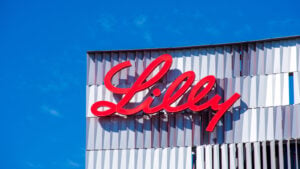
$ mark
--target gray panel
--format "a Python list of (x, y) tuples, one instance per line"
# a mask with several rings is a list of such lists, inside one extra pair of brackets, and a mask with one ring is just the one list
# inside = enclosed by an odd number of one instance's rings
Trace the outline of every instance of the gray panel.
[(130, 148), (135, 148), (136, 143), (135, 142), (135, 121), (134, 117), (130, 117), (128, 118), (127, 119), (127, 124), (128, 136), (127, 140), (128, 138), (127, 147)]
[(95, 84), (96, 70), (95, 55), (93, 54), (89, 54), (87, 58), (87, 65), (88, 63), (87, 68), (88, 68), (87, 75), (87, 84), (90, 85)]
[(160, 123), (159, 116), (157, 115), (153, 116), (152, 117), (152, 147), (155, 148), (159, 148), (160, 146)]
[(252, 160), (252, 147), (251, 143), (245, 143), (246, 153), (246, 169), (253, 169), (252, 162), (253, 158)]
[(240, 66), (241, 68), (240, 63), (241, 65), (240, 60), (240, 53), (239, 46), (234, 46), (232, 47), (233, 59), (233, 76), (235, 77), (239, 77), (240, 75)]
[(262, 158), (261, 161), (262, 159), (262, 169), (268, 169), (268, 167), (267, 162), (268, 164), (267, 157), (267, 147), (265, 146), (267, 146), (265, 141), (261, 143)]
[[(164, 114), (161, 114), (160, 117), (161, 121), (160, 119), (160, 131), (161, 129), (160, 134), (161, 134), (160, 137), (161, 147), (166, 147), (170, 146), (168, 144), (168, 116)], [(188, 145), (191, 146), (191, 144)]]
[(200, 141), (202, 137), (201, 132), (203, 130), (202, 126), (201, 119), (199, 112), (195, 112), (198, 114), (193, 115), (193, 126), (194, 124), (193, 129), (193, 146), (200, 145), (201, 142)]
[(96, 84), (100, 85), (103, 84), (104, 84), (104, 73), (103, 71), (104, 67), (103, 58), (102, 54), (96, 54), (96, 65), (97, 69), (96, 74)]
[(146, 115), (143, 121), (144, 125), (143, 123), (144, 140), (144, 148), (151, 148), (152, 144), (151, 145), (152, 141), (152, 127), (151, 127), (152, 125), (151, 118), (147, 116)]
[(216, 57), (217, 65), (217, 72), (216, 77), (222, 79), (224, 78), (224, 48), (222, 47), (217, 47), (216, 50), (216, 55), (217, 59)]
[(251, 53), (247, 51), (247, 49), (248, 51), (247, 46), (242, 46), (242, 76), (248, 76), (250, 73), (250, 55)]
[(257, 74), (265, 74), (265, 61), (264, 48), (264, 44), (262, 43), (256, 43), (256, 48), (257, 64)]
[(135, 125), (135, 130), (136, 134), (135, 132), (136, 138), (136, 148), (143, 148), (144, 146), (144, 134), (143, 127), (144, 129), (143, 122), (144, 124), (143, 120), (144, 121), (143, 117), (137, 117), (135, 120), (136, 124)]
[(226, 46), (224, 47), (225, 55), (224, 53), (225, 61), (225, 76), (226, 78), (230, 78), (233, 77), (233, 73), (232, 60), (231, 46)]
[(188, 115), (184, 115), (184, 129), (185, 131), (184, 130), (185, 137), (184, 135), (185, 139), (185, 146), (191, 146), (192, 144), (192, 116), (187, 114)]
[(274, 59), (273, 55), (272, 46), (272, 42), (265, 42), (264, 44), (265, 64), (265, 74), (272, 74), (273, 72), (273, 57)]
[(257, 75), (257, 59), (256, 52), (256, 48), (255, 44), (249, 44), (248, 52), (250, 57), (250, 75), (253, 76), (253, 75)]
[(244, 156), (244, 148), (243, 143), (239, 143), (237, 146), (238, 150), (238, 168), (240, 169), (244, 169), (244, 161), (245, 163), (244, 159), (245, 161)]
[(284, 113), (283, 120), (283, 135), (284, 139), (290, 139), (291, 137), (291, 123), (292, 125), (291, 121), (292, 123), (291, 114), (291, 107), (289, 106), (285, 106), (283, 107), (284, 109), (283, 115)]
[(276, 157), (275, 141), (271, 141), (270, 144), (270, 153), (271, 165), (271, 169), (276, 169), (277, 167), (276, 166), (277, 162)]
[(182, 113), (177, 113), (176, 116), (176, 140), (177, 146), (184, 146), (184, 130), (183, 117)]

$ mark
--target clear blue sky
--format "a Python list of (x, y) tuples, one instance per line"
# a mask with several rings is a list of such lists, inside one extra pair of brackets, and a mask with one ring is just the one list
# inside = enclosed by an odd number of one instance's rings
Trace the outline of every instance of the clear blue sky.
[(1, 58), (0, 67), (1, 118), (0, 127), (1, 134), (0, 143), (0, 168), (6, 169), (45, 168), (53, 169), (84, 168), (85, 152), (85, 95), (86, 73), (86, 50), (169, 47), (231, 42), (252, 40), (300, 34), (300, 22), (299, 1), (261, 2), (247, 1), (225, 1), (221, 2), (213, 1), (182, 2), (176, 1), (168, 2), (152, 1), (148, 3), (140, 1), (103, 1), (53, 0), (49, 1), (35, 0), (28, 1), (0, 0), (0, 54)]

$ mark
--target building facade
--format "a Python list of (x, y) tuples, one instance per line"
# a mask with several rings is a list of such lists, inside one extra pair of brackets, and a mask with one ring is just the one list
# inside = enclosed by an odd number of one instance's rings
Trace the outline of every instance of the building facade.
[[(255, 41), (216, 45), (153, 49), (101, 51), (90, 51), (87, 56), (86, 115), (86, 169), (93, 169), (222, 169), (300, 169), (300, 36)], [(150, 87), (135, 94), (127, 106), (133, 108), (141, 104), (146, 98), (150, 96), (154, 88), (159, 88), (163, 96), (167, 89), (178, 76), (185, 72), (192, 71), (196, 74), (194, 83), (209, 75), (215, 76), (216, 84), (203, 100), (204, 102), (210, 99), (216, 94), (221, 96), (222, 103), (235, 93), (239, 93), (241, 97), (229, 108), (219, 121), (212, 132), (206, 131), (206, 127), (216, 113), (211, 108), (196, 112), (189, 109), (173, 113), (162, 110), (152, 114), (148, 114), (141, 111), (133, 115), (126, 116), (115, 114), (103, 117), (96, 117), (91, 110), (92, 105), (98, 101), (109, 101), (116, 104), (123, 98), (122, 94), (115, 94), (108, 90), (104, 83), (105, 76), (115, 65), (130, 60), (131, 66), (115, 74), (111, 81), (112, 85), (122, 88), (130, 88), (136, 81), (150, 63), (163, 54), (170, 54), (173, 59), (172, 66), (164, 77)], [(184, 103), (188, 100), (185, 94), (175, 102), (179, 105)], [(162, 102), (163, 97), (155, 97), (153, 103), (157, 105)], [(150, 78), (158, 73), (160, 69), (155, 69)]]

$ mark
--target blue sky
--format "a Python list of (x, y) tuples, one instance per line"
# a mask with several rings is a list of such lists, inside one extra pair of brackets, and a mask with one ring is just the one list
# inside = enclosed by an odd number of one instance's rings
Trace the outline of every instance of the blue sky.
[(86, 73), (86, 51), (90, 50), (113, 49), (125, 49), (182, 46), (234, 42), (295, 35), (300, 35), (300, 22), (299, 1), (264, 2), (228, 1), (219, 2), (215, 1), (209, 2), (205, 1), (185, 2), (176, 1), (168, 2), (153, 1), (149, 2), (133, 1), (84, 1), (72, 0), (60, 1), (56, 0), (46, 1), (36, 0), (28, 1), (0, 0), (0, 42), (1, 60), (0, 64), (1, 118), (0, 129), (1, 133), (0, 168), (22, 169), (29, 168), (47, 168), (51, 169), (70, 168), (84, 168), (85, 152), (85, 95)]

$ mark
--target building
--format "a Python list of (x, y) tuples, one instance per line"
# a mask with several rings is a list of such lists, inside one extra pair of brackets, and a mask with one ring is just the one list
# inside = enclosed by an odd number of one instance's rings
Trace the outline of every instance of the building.
[[(86, 126), (86, 169), (187, 169), (191, 168), (204, 169), (268, 169), (300, 169), (300, 46), (300, 36), (295, 36), (255, 41), (214, 45), (198, 46), (171, 48), (127, 50), (101, 51), (88, 51), (87, 80), (86, 91), (87, 95)], [(96, 117), (91, 110), (92, 105), (99, 101), (109, 101), (116, 104), (122, 99), (122, 94), (115, 94), (107, 89), (104, 83), (104, 77), (112, 68), (122, 62), (130, 61), (131, 66), (115, 74), (112, 79), (112, 85), (122, 88), (130, 88), (137, 80), (149, 64), (163, 54), (170, 54), (173, 59), (172, 66), (164, 77), (147, 89), (136, 93), (128, 105), (128, 109), (133, 108), (141, 104), (146, 97), (154, 97), (153, 105), (159, 105), (163, 100), (162, 96), (179, 75), (185, 72), (192, 71), (196, 74), (194, 84), (208, 75), (213, 75), (216, 79), (216, 84), (202, 101), (205, 102), (217, 95), (221, 96), (222, 103), (235, 93), (239, 93), (241, 97), (223, 115), (212, 132), (205, 131), (208, 124), (217, 113), (210, 108), (200, 111), (192, 111), (190, 108), (173, 113), (162, 110), (152, 114), (147, 114), (142, 111), (129, 116), (114, 114), (103, 117)], [(186, 103), (189, 95), (185, 94), (176, 101), (177, 105)], [(162, 94), (158, 97), (153, 96), (153, 88), (159, 88)], [(156, 69), (149, 78), (153, 77), (160, 71)]]

